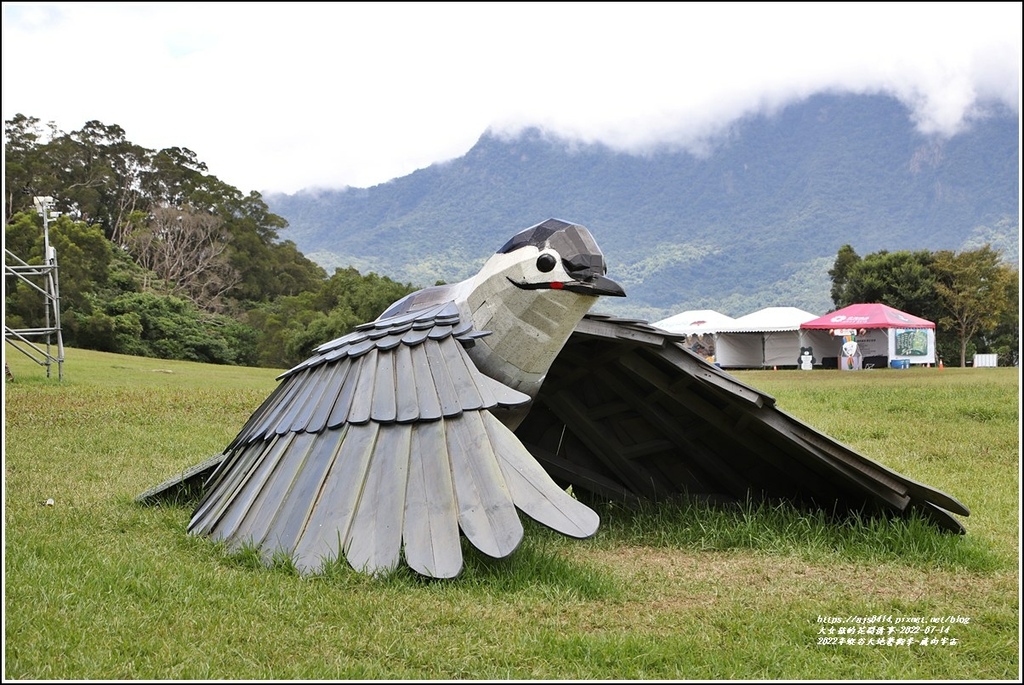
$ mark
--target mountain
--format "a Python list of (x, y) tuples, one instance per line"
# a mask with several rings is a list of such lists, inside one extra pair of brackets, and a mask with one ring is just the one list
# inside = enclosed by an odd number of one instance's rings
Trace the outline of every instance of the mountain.
[(605, 252), (610, 276), (625, 286), (628, 298), (601, 302), (600, 311), (654, 321), (687, 309), (714, 309), (736, 317), (766, 306), (795, 306), (820, 315), (831, 310), (829, 270), (841, 245), (850, 244), (860, 256), (881, 250), (975, 249), (988, 242), (1015, 265), (1019, 258), (1019, 116), (1004, 112), (974, 122), (968, 130), (948, 139), (916, 132), (906, 107), (887, 96), (820, 94), (771, 115), (751, 116), (736, 122), (701, 155), (666, 149), (646, 155), (621, 154), (602, 145), (572, 143), (529, 130), (510, 140), (486, 132), (465, 156), (367, 189), (309, 190), (263, 197), (270, 209), (290, 222), (280, 235), (327, 269), (350, 266), (421, 286), (469, 277), (514, 232), (554, 216), (588, 226)]

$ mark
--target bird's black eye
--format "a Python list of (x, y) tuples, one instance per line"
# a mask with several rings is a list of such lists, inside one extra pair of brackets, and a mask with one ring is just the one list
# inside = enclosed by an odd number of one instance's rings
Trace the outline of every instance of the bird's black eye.
[(536, 264), (537, 268), (542, 272), (549, 272), (554, 268), (557, 263), (556, 259), (552, 254), (544, 253), (538, 256)]

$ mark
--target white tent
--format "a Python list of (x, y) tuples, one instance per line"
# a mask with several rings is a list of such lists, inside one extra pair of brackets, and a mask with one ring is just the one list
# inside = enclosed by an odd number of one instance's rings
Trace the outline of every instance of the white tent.
[(828, 336), (812, 330), (801, 330), (801, 324), (816, 319), (816, 315), (795, 307), (768, 307), (735, 319), (731, 326), (721, 328), (716, 335), (716, 362), (724, 368), (755, 368), (783, 366), (794, 367), (798, 365), (803, 348), (810, 347), (816, 362), (820, 365), (820, 353), (812, 351), (817, 345), (824, 349), (825, 344), (831, 342)]
[(653, 325), (672, 333), (683, 334), (696, 334), (715, 333), (734, 324), (736, 319), (713, 310), (688, 310), (654, 323)]
[(653, 325), (673, 333), (687, 335), (687, 347), (696, 353), (713, 360), (716, 351), (716, 335), (718, 331), (731, 326), (736, 322), (734, 318), (713, 310), (688, 310), (654, 323)]

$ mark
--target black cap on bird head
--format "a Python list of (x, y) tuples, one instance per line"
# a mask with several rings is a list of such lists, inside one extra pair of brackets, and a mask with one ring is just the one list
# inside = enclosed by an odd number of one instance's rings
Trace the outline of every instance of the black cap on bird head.
[[(550, 249), (556, 251), (561, 257), (563, 268), (575, 281), (570, 283), (526, 284), (515, 283), (519, 288), (534, 289), (544, 288), (561, 289), (588, 295), (625, 296), (624, 290), (614, 281), (606, 277), (607, 268), (602, 252), (588, 229), (580, 225), (552, 218), (522, 231), (514, 236), (499, 250), (498, 254), (509, 253), (525, 246), (534, 246), (541, 250)], [(549, 270), (556, 265), (552, 262), (548, 268), (538, 262), (539, 269)]]

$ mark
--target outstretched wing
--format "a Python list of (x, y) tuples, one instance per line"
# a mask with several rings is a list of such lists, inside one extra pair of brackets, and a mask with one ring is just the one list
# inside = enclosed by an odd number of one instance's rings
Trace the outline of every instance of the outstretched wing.
[(659, 500), (687, 496), (727, 502), (765, 496), (831, 509), (904, 514), (918, 510), (949, 531), (964, 532), (954, 514), (968, 516), (969, 509), (949, 494), (910, 479), (828, 437), (777, 408), (773, 397), (747, 386), (678, 344), (682, 338), (640, 321), (590, 314), (581, 321), (553, 364), (530, 413), (515, 432), (549, 473), (576, 489), (619, 500)]
[(524, 532), (516, 509), (569, 536), (586, 537), (597, 531), (598, 515), (560, 488), (491, 411), (525, 404), (530, 398), (479, 373), (464, 348), (484, 334), (462, 320), (453, 302), (368, 323), (346, 336), (320, 346), (312, 357), (282, 375), (282, 382), (253, 415), (227, 449), (190, 521), (188, 532), (226, 541), (230, 546), (255, 545), (267, 559), (280, 552), (290, 556), (302, 573), (317, 569), (326, 559), (344, 556), (355, 569), (374, 574), (397, 567), (403, 550), (407, 564), (421, 574), (440, 578), (457, 576), (462, 566), (460, 529), (475, 547), (493, 557), (505, 557), (517, 547)]

